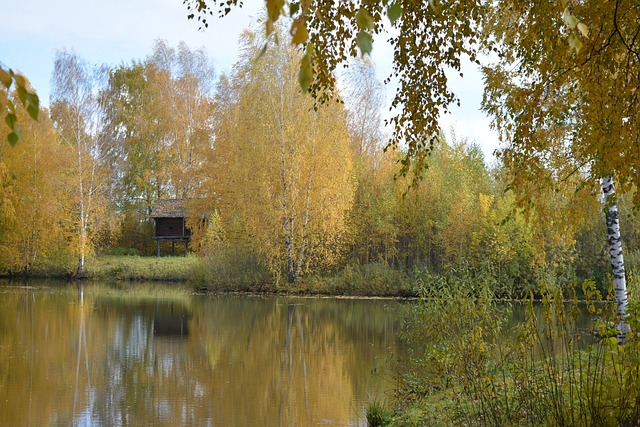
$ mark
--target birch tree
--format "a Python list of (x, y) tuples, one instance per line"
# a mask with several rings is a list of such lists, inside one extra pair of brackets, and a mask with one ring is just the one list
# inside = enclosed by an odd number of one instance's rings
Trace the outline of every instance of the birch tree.
[(157, 109), (163, 128), (163, 134), (159, 135), (167, 153), (167, 167), (170, 180), (170, 194), (176, 198), (191, 198), (195, 196), (199, 185), (198, 176), (203, 160), (203, 153), (212, 146), (212, 123), (211, 119), (213, 90), (215, 81), (215, 71), (211, 61), (204, 49), (192, 50), (182, 41), (176, 49), (169, 47), (163, 40), (157, 40), (154, 46), (153, 53), (147, 60), (147, 66), (155, 66), (160, 72), (152, 88), (157, 94), (158, 105), (148, 107)]
[(57, 51), (54, 63), (51, 115), (60, 139), (72, 149), (75, 160), (75, 169), (72, 190), (75, 202), (73, 227), (76, 233), (76, 249), (78, 256), (78, 275), (84, 274), (86, 258), (92, 248), (94, 238), (105, 223), (107, 203), (106, 194), (109, 187), (109, 165), (106, 161), (109, 152), (110, 142), (104, 129), (105, 119), (101, 101), (100, 91), (106, 86), (107, 70), (103, 67), (92, 67), (73, 52), (65, 51)]
[(243, 219), (244, 231), (250, 237), (252, 244), (266, 259), (274, 272), (283, 272), (289, 282), (294, 284), (307, 269), (331, 264), (339, 257), (345, 232), (346, 216), (353, 199), (352, 166), (347, 133), (345, 111), (337, 104), (315, 109), (310, 99), (302, 94), (295, 80), (299, 51), (285, 45), (270, 49), (258, 59), (263, 40), (248, 31), (243, 37), (242, 60), (237, 65), (232, 84), (236, 91), (233, 132), (219, 134), (215, 145), (217, 157), (228, 172), (221, 195), (228, 207)]
[(176, 49), (167, 45), (165, 41), (156, 40), (152, 54), (144, 61), (120, 66), (111, 71), (106, 99), (110, 124), (118, 149), (116, 158), (122, 181), (119, 191), (124, 205), (129, 204), (142, 209), (149, 215), (153, 204), (162, 197), (187, 198), (196, 196), (199, 185), (198, 172), (202, 165), (206, 151), (211, 148), (212, 136), (212, 105), (214, 78), (214, 70), (210, 59), (204, 49), (192, 50), (182, 41)]
[(148, 218), (152, 207), (158, 199), (169, 196), (169, 175), (167, 170), (168, 160), (163, 137), (165, 120), (161, 117), (158, 110), (160, 101), (157, 89), (161, 84), (161, 70), (152, 65), (136, 62), (128, 66), (122, 65), (110, 71), (108, 90), (105, 93), (105, 105), (109, 129), (113, 139), (115, 148), (111, 161), (117, 170), (118, 180), (114, 183), (117, 203), (124, 212), (137, 211), (142, 212), (142, 219)]
[(376, 78), (375, 67), (370, 58), (365, 57), (352, 60), (345, 74), (346, 85), (344, 99), (348, 114), (348, 126), (353, 146), (354, 155), (373, 157), (384, 147), (386, 140), (383, 129), (383, 121), (381, 113), (385, 99), (384, 85)]
[[(500, 155), (511, 172), (511, 185), (524, 203), (541, 192), (525, 192), (532, 187), (526, 183), (538, 181), (538, 188), (557, 189), (569, 181), (581, 182), (573, 197), (585, 199), (601, 190), (605, 193), (611, 260), (621, 321), (619, 342), (624, 342), (626, 297), (624, 266), (617, 222), (617, 208), (613, 191), (613, 180), (617, 179), (620, 191), (625, 192), (638, 185), (640, 124), (638, 120), (640, 84), (640, 6), (635, 2), (612, 0), (604, 2), (588, 1), (581, 2), (567, 1), (549, 4), (504, 1), (497, 4), (487, 29), (498, 41), (499, 62), (485, 69), (487, 85), (483, 107), (495, 117), (495, 123), (507, 143)], [(574, 210), (566, 217), (577, 223), (582, 213)], [(634, 203), (639, 204), (640, 196), (636, 191)]]

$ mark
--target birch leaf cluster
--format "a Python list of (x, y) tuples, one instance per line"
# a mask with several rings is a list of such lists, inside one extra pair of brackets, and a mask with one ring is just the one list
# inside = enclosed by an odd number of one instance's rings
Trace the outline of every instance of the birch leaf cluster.
[[(635, 1), (615, 0), (601, 2), (564, 0), (552, 3), (503, 1), (497, 3), (485, 30), (496, 39), (497, 61), (484, 68), (486, 84), (483, 106), (495, 119), (495, 124), (506, 144), (498, 153), (511, 173), (511, 187), (518, 192), (522, 205), (531, 197), (532, 183), (546, 191), (560, 191), (584, 199), (586, 194), (599, 192), (599, 179), (614, 175), (619, 182), (619, 190), (626, 192), (638, 185), (640, 122), (638, 115), (640, 108), (640, 5)], [(640, 202), (637, 192), (635, 202)]]

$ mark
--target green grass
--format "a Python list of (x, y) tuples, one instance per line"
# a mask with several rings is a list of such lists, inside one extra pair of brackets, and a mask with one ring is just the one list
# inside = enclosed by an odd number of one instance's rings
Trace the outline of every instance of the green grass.
[(388, 425), (391, 421), (392, 416), (392, 412), (381, 402), (375, 399), (367, 406), (366, 412), (366, 416), (367, 422), (368, 427), (383, 427)]
[(98, 256), (88, 260), (86, 266), (86, 273), (89, 279), (114, 280), (147, 281), (178, 281), (187, 282), (191, 277), (192, 273), (199, 261), (197, 257), (193, 256), (185, 257), (151, 257), (129, 256)]

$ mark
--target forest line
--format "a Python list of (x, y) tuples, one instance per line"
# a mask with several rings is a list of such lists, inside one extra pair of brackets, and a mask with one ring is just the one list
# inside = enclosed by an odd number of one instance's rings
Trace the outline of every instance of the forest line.
[[(521, 210), (513, 193), (507, 189), (507, 172), (501, 164), (487, 165), (478, 145), (440, 136), (418, 186), (412, 186), (412, 177), (396, 176), (405, 153), (383, 149), (388, 139), (381, 120), (382, 88), (369, 61), (354, 61), (345, 77), (344, 102), (315, 105), (312, 97), (302, 94), (296, 80), (301, 53), (289, 45), (272, 45), (260, 56), (265, 40), (248, 30), (243, 37), (241, 58), (229, 75), (217, 75), (205, 50), (192, 50), (183, 43), (174, 48), (159, 40), (148, 58), (110, 68), (88, 64), (73, 52), (59, 51), (56, 56), (51, 104), (38, 121), (26, 120), (26, 111), (18, 111), (25, 138), (13, 148), (5, 144), (0, 150), (0, 260), (3, 274), (73, 274), (84, 269), (87, 257), (118, 253), (154, 255), (152, 208), (159, 199), (183, 198), (192, 214), (188, 224), (193, 231), (191, 250), (218, 269), (223, 253), (228, 261), (260, 271), (261, 280), (285, 284), (316, 276), (332, 276), (348, 268), (376, 265), (410, 274), (418, 268), (446, 276), (461, 271), (491, 279), (496, 296), (521, 296), (536, 288), (539, 279), (553, 277), (563, 287), (592, 277), (602, 284), (608, 269), (604, 219), (600, 198), (586, 187), (581, 191), (579, 173), (563, 182), (561, 188), (537, 191), (538, 202), (529, 209)], [(630, 270), (638, 264), (636, 228), (630, 201), (623, 196), (619, 201)]]

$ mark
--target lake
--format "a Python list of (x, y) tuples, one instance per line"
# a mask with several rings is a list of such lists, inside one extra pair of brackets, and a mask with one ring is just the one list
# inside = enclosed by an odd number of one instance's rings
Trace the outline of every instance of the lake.
[(398, 337), (399, 322), (396, 316), (402, 303), (388, 300), (326, 299), (219, 295), (180, 295), (160, 298), (129, 296), (122, 292), (92, 292), (92, 284), (87, 284), (82, 298), (76, 285), (29, 282), (29, 288), (0, 282), (0, 425), (159, 426), (301, 426), (324, 425), (365, 426), (365, 406), (374, 399), (383, 400), (395, 384), (396, 360), (406, 353)]

